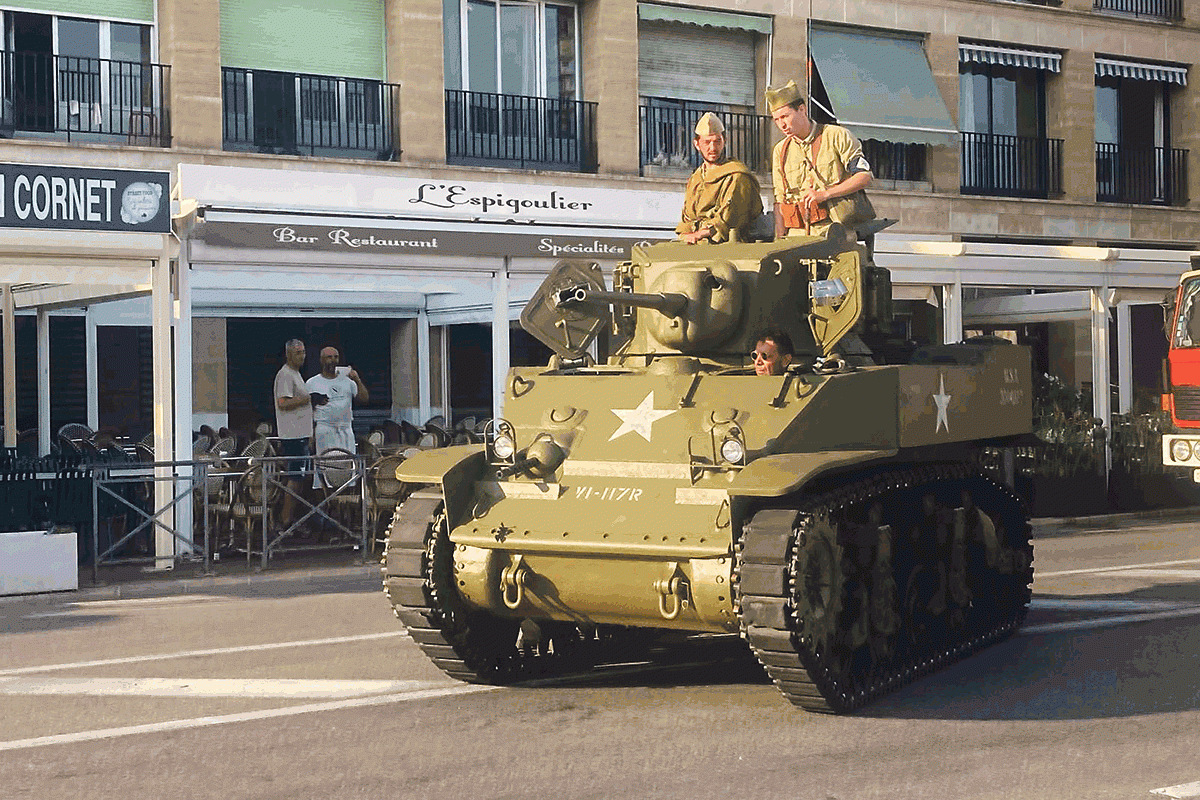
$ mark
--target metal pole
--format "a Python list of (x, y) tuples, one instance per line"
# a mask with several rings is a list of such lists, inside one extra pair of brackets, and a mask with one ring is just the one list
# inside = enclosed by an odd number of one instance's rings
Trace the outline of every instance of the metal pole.
[[(508, 263), (510, 258), (505, 257), (501, 268), (494, 273), (493, 286), (492, 358), (493, 380), (493, 418), (502, 418), (505, 390), (510, 361), (509, 296)], [(451, 426), (454, 422), (448, 418), (447, 427)]]
[(36, 319), (37, 355), (38, 374), (37, 378), (38, 396), (38, 410), (39, 456), (45, 456), (50, 453), (51, 434), (50, 403), (50, 330), (48, 309), (38, 307)]
[(2, 286), (3, 342), (3, 374), (4, 444), (5, 448), (16, 448), (18, 426), (17, 421), (15, 347), (15, 302), (11, 283)]
[(98, 392), (99, 394), (97, 327), (95, 310), (93, 306), (89, 306), (85, 312), (85, 366), (86, 408), (87, 426), (96, 431), (99, 427), (99, 409)]
[[(174, 241), (170, 234), (163, 234), (161, 251), (153, 271), (152, 292), (153, 416), (156, 463), (176, 461), (172, 431), (171, 309), (172, 303), (171, 278), (171, 259), (174, 253)], [(173, 508), (164, 511), (163, 522), (169, 531), (155, 526), (155, 569), (164, 570), (173, 568), (177, 542), (170, 531), (175, 529)], [(164, 465), (155, 469), (155, 508), (167, 508), (173, 494), (172, 467)]]

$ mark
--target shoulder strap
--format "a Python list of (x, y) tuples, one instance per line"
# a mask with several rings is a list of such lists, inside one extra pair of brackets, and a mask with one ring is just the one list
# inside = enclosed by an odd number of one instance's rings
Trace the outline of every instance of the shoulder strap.
[(786, 136), (783, 142), (783, 146), (780, 148), (779, 167), (785, 197), (790, 191), (787, 181), (785, 165), (787, 153), (792, 140), (792, 136)]

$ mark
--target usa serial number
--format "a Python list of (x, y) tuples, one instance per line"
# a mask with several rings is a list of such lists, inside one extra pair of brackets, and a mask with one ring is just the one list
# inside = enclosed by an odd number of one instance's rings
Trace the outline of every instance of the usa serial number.
[(575, 491), (575, 498), (585, 500), (617, 501), (634, 502), (640, 500), (643, 493), (643, 489), (628, 487), (607, 487), (601, 488), (589, 486), (576, 486)]

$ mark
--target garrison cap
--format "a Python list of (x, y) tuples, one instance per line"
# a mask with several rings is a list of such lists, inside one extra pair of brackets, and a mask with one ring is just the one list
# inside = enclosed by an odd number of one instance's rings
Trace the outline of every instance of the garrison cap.
[(789, 80), (786, 84), (777, 89), (767, 88), (765, 92), (765, 98), (769, 113), (773, 113), (780, 108), (804, 99), (794, 80)]
[(712, 112), (707, 112), (699, 119), (694, 132), (696, 136), (703, 136), (717, 134), (724, 134), (725, 128), (719, 117)]

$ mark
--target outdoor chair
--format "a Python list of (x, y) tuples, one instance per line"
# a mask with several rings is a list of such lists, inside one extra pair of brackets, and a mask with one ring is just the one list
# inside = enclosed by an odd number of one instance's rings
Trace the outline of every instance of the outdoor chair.
[(396, 507), (405, 499), (412, 487), (396, 477), (397, 468), (403, 463), (404, 457), (400, 455), (389, 455), (378, 460), (368, 469), (368, 529), (372, 538), (371, 553), (375, 553), (375, 543), (385, 545), (387, 535)]
[[(334, 519), (351, 531), (361, 530), (362, 498), (357, 484), (353, 482), (357, 474), (355, 454), (341, 448), (328, 448), (316, 456), (314, 466), (320, 486), (326, 500), (323, 509)], [(345, 531), (336, 531), (344, 535)]]

